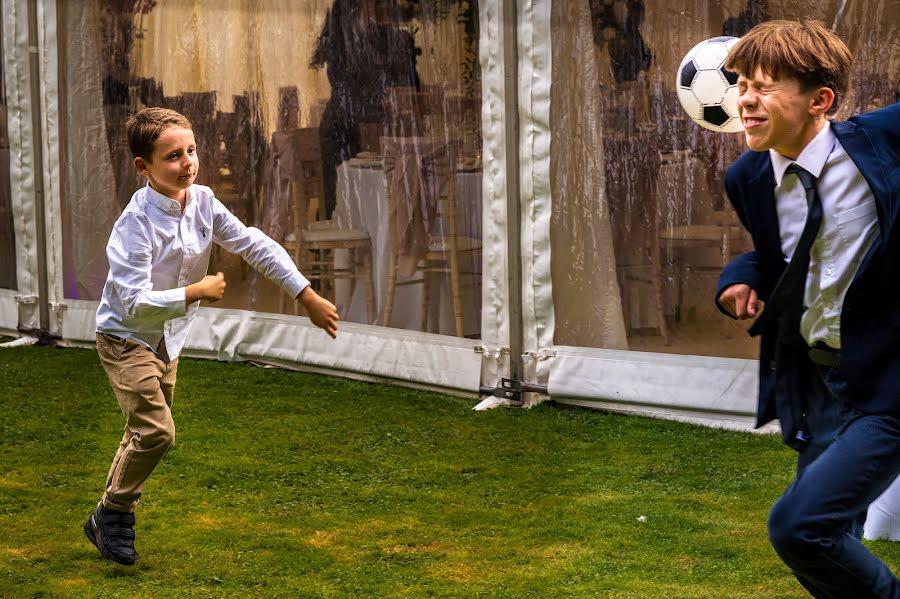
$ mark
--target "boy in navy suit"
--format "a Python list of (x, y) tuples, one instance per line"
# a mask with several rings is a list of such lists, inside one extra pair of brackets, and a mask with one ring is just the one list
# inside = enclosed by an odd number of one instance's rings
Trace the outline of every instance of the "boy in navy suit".
[(726, 171), (726, 188), (730, 200), (753, 239), (755, 250), (739, 256), (722, 270), (717, 293), (717, 306), (734, 319), (756, 318), (749, 332), (761, 335), (758, 427), (778, 417), (785, 442), (799, 452), (796, 477), (770, 511), (768, 526), (772, 545), (803, 586), (816, 598), (900, 597), (900, 582), (860, 541), (867, 508), (892, 482), (900, 469), (900, 273), (900, 241), (893, 231), (900, 205), (900, 103), (841, 122), (830, 120), (847, 88), (852, 58), (846, 44), (817, 21), (772, 21), (758, 25), (733, 46), (725, 66), (738, 73), (739, 108), (749, 149)]

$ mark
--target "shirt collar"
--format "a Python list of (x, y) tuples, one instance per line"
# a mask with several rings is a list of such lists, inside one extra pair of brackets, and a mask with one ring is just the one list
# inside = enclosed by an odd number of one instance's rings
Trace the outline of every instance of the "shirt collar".
[[(152, 188), (148, 182), (146, 186), (146, 196), (147, 201), (161, 210), (166, 213), (175, 216), (181, 215), (181, 207), (179, 202), (161, 194)], [(191, 189), (187, 188), (186, 205), (191, 203)]]
[(836, 138), (831, 129), (831, 121), (826, 121), (822, 129), (807, 145), (801, 152), (795, 161), (783, 156), (774, 150), (769, 150), (776, 182), (776, 186), (780, 186), (786, 170), (791, 164), (796, 164), (817, 178), (819, 178), (836, 142)]

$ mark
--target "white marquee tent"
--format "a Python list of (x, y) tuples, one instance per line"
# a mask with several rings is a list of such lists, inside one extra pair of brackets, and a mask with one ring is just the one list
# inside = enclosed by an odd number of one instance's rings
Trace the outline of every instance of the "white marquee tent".
[[(456, 177), (466, 213), (463, 220), (481, 244), (457, 323), (445, 274), (436, 276), (431, 306), (420, 309), (421, 291), (398, 292), (393, 319), (384, 320), (386, 273), (395, 245), (379, 151), (389, 146), (387, 103), (373, 146), (363, 140), (337, 169), (333, 219), (354, 225), (370, 223), (378, 319), (369, 324), (360, 290), (335, 282), (333, 291), (345, 316), (338, 339), (332, 342), (278, 297), (278, 291), (215, 254), (213, 264), (235, 278), (239, 297), (224, 307), (202, 307), (184, 354), (231, 361), (245, 360), (479, 396), (498, 388), (497, 396), (529, 403), (548, 397), (561, 402), (746, 430), (752, 428), (756, 390), (755, 342), (711, 307), (716, 269), (746, 244), (721, 193), (722, 170), (741, 150), (741, 136), (705, 132), (685, 118), (674, 99), (674, 74), (682, 55), (701, 38), (740, 33), (764, 18), (816, 17), (835, 27), (856, 53), (854, 88), (840, 109), (843, 116), (896, 101), (900, 88), (900, 2), (788, 2), (784, 0), (583, 0), (423, 0), (398, 22), (418, 47), (419, 90), (443, 94), (443, 111), (410, 114), (426, 122), (412, 124), (420, 134), (457, 136), (464, 153)], [(307, 131), (325, 137), (336, 70), (309, 67), (333, 0), (289, 1), (45, 0), (2, 0), (2, 103), (0, 151), (0, 335), (40, 335), (63, 345), (93, 346), (98, 287), (105, 276), (104, 247), (111, 224), (137, 184), (123, 146), (122, 122), (130, 110), (157, 102), (189, 112), (196, 131), (216, 130), (203, 164), (213, 164), (208, 185), (231, 190), (237, 212), (281, 242), (290, 242), (291, 210), (280, 187), (288, 160), (278, 139), (304, 139)], [(881, 500), (869, 535), (900, 534), (891, 503)], [(242, 142), (252, 159), (228, 158)], [(452, 110), (450, 97), (473, 109)], [(244, 125), (253, 125), (250, 135), (235, 137)]]

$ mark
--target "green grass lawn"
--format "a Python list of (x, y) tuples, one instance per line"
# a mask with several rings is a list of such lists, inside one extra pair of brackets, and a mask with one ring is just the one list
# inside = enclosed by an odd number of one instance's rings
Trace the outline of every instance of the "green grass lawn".
[[(105, 562), (83, 535), (81, 525), (96, 503), (121, 432), (122, 418), (95, 352), (86, 350), (29, 347), (0, 350), (0, 597), (583, 597), (648, 598), (806, 597), (768, 545), (764, 524), (768, 508), (791, 478), (793, 454), (774, 437), (721, 431), (656, 420), (545, 405), (529, 410), (472, 411), (475, 400), (247, 365), (183, 359), (174, 406), (178, 443), (151, 478), (137, 512), (138, 565), (128, 568)], [(900, 544), (880, 542), (869, 545), (895, 569), (900, 562)]]

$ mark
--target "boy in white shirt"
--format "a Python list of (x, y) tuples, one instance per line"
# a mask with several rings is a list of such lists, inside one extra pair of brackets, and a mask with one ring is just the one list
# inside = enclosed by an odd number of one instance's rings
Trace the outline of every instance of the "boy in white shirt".
[(339, 317), (334, 304), (317, 294), (280, 245), (257, 229), (246, 227), (219, 202), (208, 187), (193, 184), (200, 167), (191, 123), (182, 115), (169, 109), (147, 108), (130, 117), (125, 128), (136, 168), (149, 182), (136, 192), (114, 226), (106, 249), (110, 268), (97, 314), (97, 351), (125, 418), (124, 434), (109, 471), (104, 496), (84, 525), (85, 533), (104, 558), (127, 566), (139, 559), (134, 547), (134, 510), (148, 477), (174, 443), (175, 431), (171, 411), (178, 359), (201, 300), (215, 302), (223, 297), (226, 285), (223, 274), (207, 275), (212, 242), (241, 257), (303, 304), (312, 322), (335, 338)]

